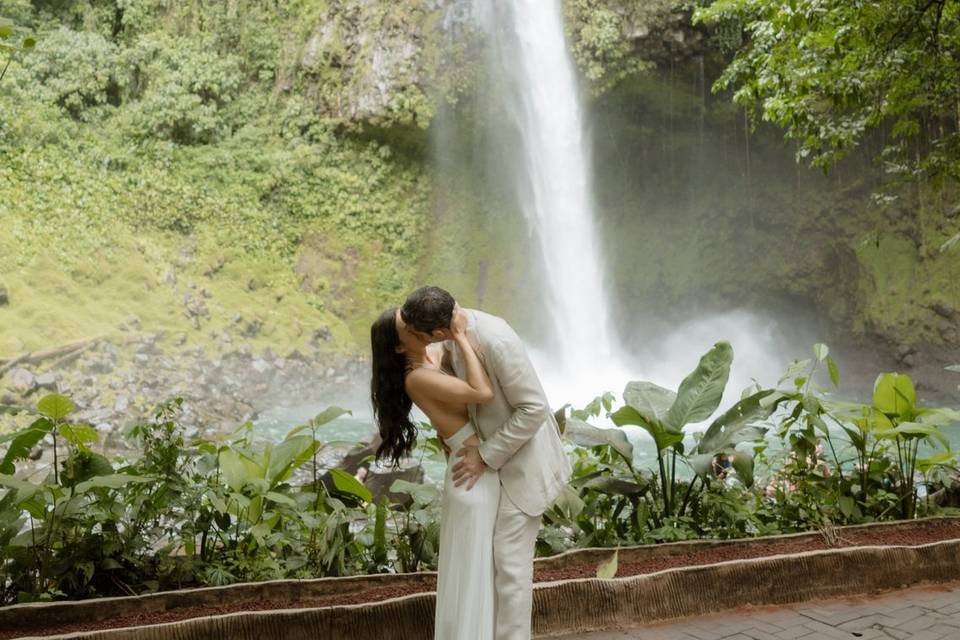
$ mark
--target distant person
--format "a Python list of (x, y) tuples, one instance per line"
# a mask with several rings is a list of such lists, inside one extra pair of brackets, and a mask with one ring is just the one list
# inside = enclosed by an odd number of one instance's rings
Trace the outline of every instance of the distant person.
[(398, 461), (414, 447), (417, 431), (408, 416), (413, 402), (426, 414), (453, 456), (449, 459), (443, 493), (434, 639), (439, 640), (525, 640), (530, 637), (534, 548), (543, 512), (553, 503), (570, 477), (571, 467), (560, 442), (559, 429), (521, 340), (504, 320), (477, 310), (461, 309), (448, 291), (426, 286), (412, 293), (400, 310), (386, 310), (370, 329), (373, 353), (372, 401), (383, 443), (377, 455)]

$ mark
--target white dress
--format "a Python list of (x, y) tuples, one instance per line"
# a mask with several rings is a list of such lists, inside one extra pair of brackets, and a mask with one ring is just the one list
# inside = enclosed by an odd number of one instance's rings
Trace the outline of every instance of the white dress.
[(445, 440), (451, 451), (445, 476), (442, 503), (434, 640), (494, 640), (496, 604), (494, 581), (493, 539), (500, 497), (500, 484), (497, 472), (488, 469), (468, 492), (465, 483), (459, 487), (453, 485), (452, 468), (461, 459), (455, 455), (468, 438), (476, 433), (473, 423), (469, 422)]

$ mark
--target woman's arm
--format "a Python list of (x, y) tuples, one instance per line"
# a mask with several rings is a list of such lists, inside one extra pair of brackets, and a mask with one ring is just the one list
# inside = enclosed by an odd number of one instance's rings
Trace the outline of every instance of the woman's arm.
[(481, 403), (491, 400), (494, 394), (491, 382), (484, 369), (475, 350), (466, 335), (466, 317), (458, 305), (455, 309), (453, 322), (451, 328), (453, 338), (463, 357), (466, 371), (466, 383), (476, 391), (482, 399), (474, 401)]
[(427, 397), (441, 402), (470, 404), (487, 402), (494, 397), (492, 385), (473, 347), (465, 334), (466, 317), (458, 307), (455, 312), (450, 332), (463, 357), (466, 371), (466, 381), (436, 370), (426, 369), (416, 369), (408, 374), (407, 381), (408, 393), (412, 396)]

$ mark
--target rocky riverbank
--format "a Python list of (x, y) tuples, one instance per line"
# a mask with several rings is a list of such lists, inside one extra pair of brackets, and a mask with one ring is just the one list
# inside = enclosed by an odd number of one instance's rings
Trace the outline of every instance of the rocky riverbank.
[[(274, 353), (269, 349), (256, 353), (247, 342), (236, 343), (227, 335), (212, 348), (188, 347), (183, 336), (172, 336), (159, 332), (139, 332), (132, 324), (123, 338), (95, 339), (59, 348), (67, 354), (37, 358), (57, 351), (23, 355), (0, 364), (0, 405), (31, 408), (47, 392), (67, 394), (79, 408), (71, 419), (92, 425), (102, 434), (100, 446), (105, 453), (124, 453), (129, 444), (121, 437), (124, 429), (151, 416), (159, 403), (177, 397), (183, 398), (181, 422), (185, 425), (188, 437), (232, 430), (247, 421), (255, 421), (261, 412), (282, 403), (318, 401), (342, 392), (368, 375), (368, 365), (362, 357), (327, 353), (317, 346), (312, 352)], [(31, 419), (21, 414), (0, 425), (0, 433)], [(39, 460), (47, 451), (34, 450), (34, 458)]]

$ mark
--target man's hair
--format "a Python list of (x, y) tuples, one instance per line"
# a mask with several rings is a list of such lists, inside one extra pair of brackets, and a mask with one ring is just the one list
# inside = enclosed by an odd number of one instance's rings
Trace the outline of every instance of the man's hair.
[(412, 326), (419, 331), (429, 334), (438, 329), (446, 329), (450, 327), (452, 320), (455, 301), (452, 295), (444, 289), (433, 286), (427, 286), (416, 290), (408, 296), (401, 310), (401, 316), (404, 322)]

